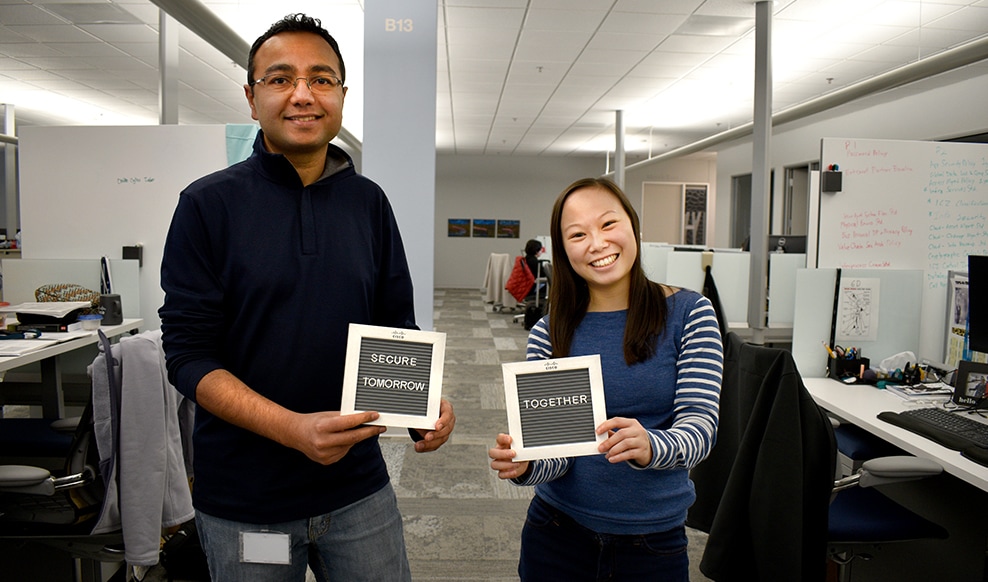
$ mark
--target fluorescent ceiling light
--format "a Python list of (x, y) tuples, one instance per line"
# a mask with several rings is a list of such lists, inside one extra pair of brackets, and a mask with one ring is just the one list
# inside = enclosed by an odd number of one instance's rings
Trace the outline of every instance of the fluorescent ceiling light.
[[(90, 104), (81, 100), (38, 89), (9, 89), (4, 88), (2, 92), (6, 102), (17, 104), (15, 112), (33, 112), (63, 119), (66, 125), (153, 125), (159, 121), (153, 116), (137, 116), (124, 114)], [(1, 89), (4, 83), (0, 82)]]

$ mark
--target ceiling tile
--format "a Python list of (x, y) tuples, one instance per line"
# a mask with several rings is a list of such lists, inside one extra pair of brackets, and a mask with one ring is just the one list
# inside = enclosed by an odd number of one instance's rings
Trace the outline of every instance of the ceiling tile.
[[(440, 0), (437, 12), (437, 141), (439, 147), (474, 153), (584, 155), (595, 148), (613, 149), (614, 109), (624, 108), (628, 144), (655, 152), (751, 121), (755, 6), (747, 0)], [(40, 83), (146, 122), (157, 119), (159, 8), (148, 0), (0, 0), (0, 90), (10, 96)], [(984, 36), (988, 28), (988, 0), (778, 0), (772, 4), (774, 105), (779, 110)], [(179, 107), (181, 123), (250, 122), (242, 91), (243, 69), (183, 26), (179, 28)], [(297, 0), (292, 9), (318, 16), (340, 41), (349, 66), (348, 120), (359, 136), (363, 38), (363, 0)], [(284, 6), (268, 0), (200, 0), (248, 43), (284, 14)], [(44, 123), (46, 113), (18, 103), (18, 123)], [(702, 104), (700, 114), (685, 111), (692, 104)]]
[(59, 18), (50, 12), (33, 5), (0, 5), (0, 21), (6, 25), (10, 26), (17, 25), (64, 25), (70, 22), (64, 19)]
[(144, 24), (81, 24), (79, 28), (106, 42), (149, 42), (158, 43), (158, 33)]
[(65, 25), (17, 25), (8, 27), (11, 31), (23, 36), (39, 42), (99, 42), (99, 39), (94, 37), (80, 29), (71, 25), (63, 24)]

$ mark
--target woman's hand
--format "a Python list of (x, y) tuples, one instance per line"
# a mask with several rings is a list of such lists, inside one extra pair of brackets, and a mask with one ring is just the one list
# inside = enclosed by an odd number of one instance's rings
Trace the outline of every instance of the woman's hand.
[(490, 465), (492, 469), (498, 472), (498, 477), (502, 479), (511, 479), (520, 477), (526, 473), (529, 467), (529, 461), (516, 462), (512, 460), (517, 453), (511, 448), (512, 440), (511, 436), (507, 434), (502, 433), (497, 436), (495, 448), (489, 449), (489, 456), (492, 460)]
[(652, 460), (653, 455), (650, 437), (647, 431), (637, 420), (628, 418), (615, 417), (606, 421), (596, 428), (597, 435), (607, 434), (606, 440), (598, 446), (598, 450), (612, 463), (632, 461), (641, 466), (647, 466)]

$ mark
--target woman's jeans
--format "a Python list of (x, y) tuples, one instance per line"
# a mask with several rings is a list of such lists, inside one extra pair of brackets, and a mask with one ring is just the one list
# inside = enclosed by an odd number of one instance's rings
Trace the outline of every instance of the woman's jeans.
[[(306, 566), (310, 566), (318, 581), (406, 582), (411, 580), (403, 536), (402, 521), (392, 487), (389, 483), (381, 490), (344, 508), (320, 516), (281, 523), (262, 525), (229, 521), (197, 512), (197, 525), (213, 582), (274, 582), (305, 581)], [(289, 564), (279, 564), (244, 562), (241, 541), (241, 532), (262, 532), (288, 535)]]
[(571, 518), (536, 496), (532, 500), (522, 535), (519, 574), (523, 582), (575, 581), (675, 581), (688, 582), (689, 576), (685, 525), (665, 532), (636, 535), (621, 535), (599, 534), (578, 524)]

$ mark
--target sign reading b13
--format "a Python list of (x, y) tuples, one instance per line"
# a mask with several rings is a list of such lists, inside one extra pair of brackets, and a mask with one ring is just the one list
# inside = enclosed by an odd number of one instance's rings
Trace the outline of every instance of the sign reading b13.
[(385, 28), (386, 32), (413, 32), (413, 19), (409, 18), (402, 19), (386, 18), (385, 21)]

